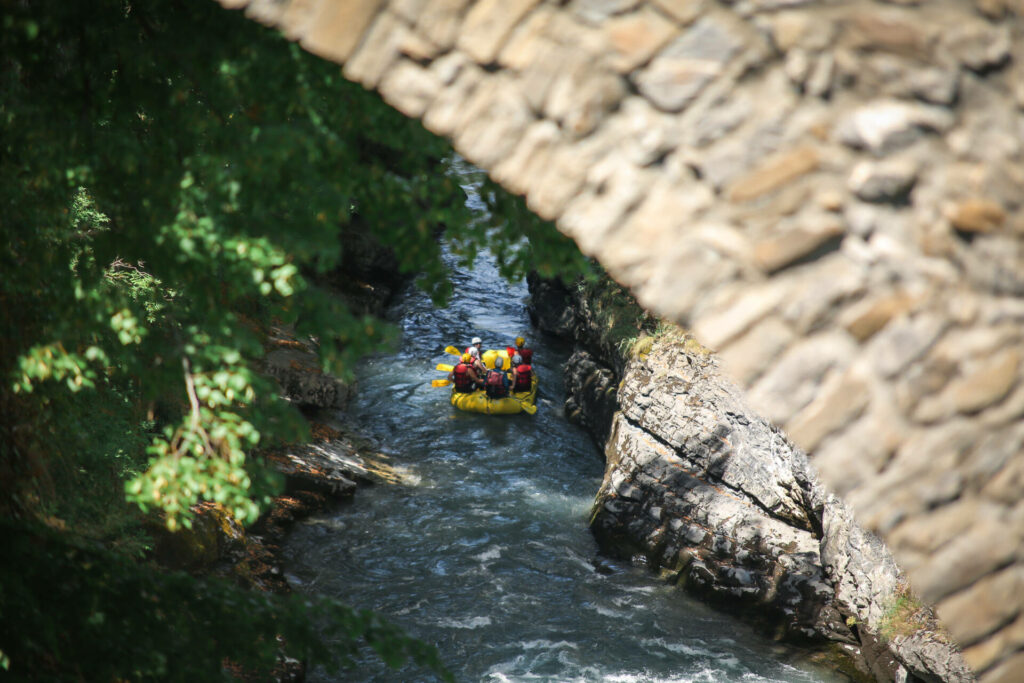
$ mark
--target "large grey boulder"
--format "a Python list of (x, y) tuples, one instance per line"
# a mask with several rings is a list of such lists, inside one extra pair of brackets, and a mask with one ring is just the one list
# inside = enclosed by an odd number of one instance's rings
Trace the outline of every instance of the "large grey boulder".
[[(931, 609), (915, 600), (891, 554), (879, 539), (856, 524), (847, 505), (823, 490), (804, 454), (746, 404), (739, 390), (719, 373), (717, 360), (689, 340), (663, 339), (628, 364), (618, 392), (619, 412), (614, 414), (605, 450), (606, 473), (594, 506), (591, 528), (606, 551), (641, 559), (689, 591), (715, 601), (739, 606), (783, 637), (837, 642), (854, 657), (862, 671), (881, 681), (974, 681), (957, 648), (938, 627)], [(599, 391), (587, 391), (587, 385), (570, 381), (571, 400), (593, 425), (607, 410)], [(573, 356), (567, 378), (592, 375), (594, 363), (587, 353)]]

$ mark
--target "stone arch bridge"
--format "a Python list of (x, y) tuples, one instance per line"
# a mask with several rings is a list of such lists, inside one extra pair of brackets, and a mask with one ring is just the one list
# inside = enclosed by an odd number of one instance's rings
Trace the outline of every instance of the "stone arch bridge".
[(718, 353), (756, 406), (810, 454), (824, 482), (853, 505), (862, 524), (882, 535), (924, 599), (931, 601), (984, 681), (1024, 680), (1024, 149), (1024, 0), (284, 0), (220, 0), (283, 32), (311, 52), (342, 64), (345, 76), (379, 92), (390, 104), (453, 142), (457, 150), (560, 227), (653, 311), (686, 326)]

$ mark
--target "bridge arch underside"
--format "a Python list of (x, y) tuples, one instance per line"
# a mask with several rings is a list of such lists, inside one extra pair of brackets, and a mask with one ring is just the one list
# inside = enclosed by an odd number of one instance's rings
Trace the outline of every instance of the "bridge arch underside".
[(452, 141), (457, 150), (560, 227), (653, 311), (692, 329), (747, 391), (751, 403), (809, 453), (825, 484), (852, 504), (861, 523), (883, 537), (923, 598), (933, 603), (977, 672), (992, 682), (1024, 667), (1024, 358), (1024, 4), (1019, 0), (915, 0), (827, 2), (811, 0), (348, 0), (220, 0), (283, 32), (311, 52), (342, 64), (345, 76), (381, 93), (390, 104)]

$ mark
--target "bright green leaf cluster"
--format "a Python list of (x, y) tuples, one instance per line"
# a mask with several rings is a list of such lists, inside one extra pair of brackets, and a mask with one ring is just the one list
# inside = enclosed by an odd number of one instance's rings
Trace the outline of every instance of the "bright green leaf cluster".
[(68, 389), (74, 392), (94, 387), (97, 374), (89, 365), (91, 361), (106, 362), (107, 357), (103, 350), (95, 346), (88, 347), (83, 354), (66, 352), (61, 342), (33, 347), (17, 358), (18, 374), (12, 388), (16, 393), (33, 391), (33, 380), (40, 382), (50, 380), (59, 381), (64, 380)]

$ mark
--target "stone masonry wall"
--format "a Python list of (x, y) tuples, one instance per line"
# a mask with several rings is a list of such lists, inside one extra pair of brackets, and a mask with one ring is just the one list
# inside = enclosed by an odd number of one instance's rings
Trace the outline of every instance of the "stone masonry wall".
[(379, 91), (390, 104), (452, 141), (456, 149), (572, 237), (650, 310), (691, 328), (703, 344), (717, 350), (754, 405), (808, 452), (825, 483), (852, 505), (861, 524), (881, 534), (923, 598), (933, 602), (984, 682), (1013, 681), (1024, 668), (1024, 366), (1024, 8), (1018, 0), (492, 0), (220, 0), (282, 30), (310, 51), (342, 64), (345, 76)]

